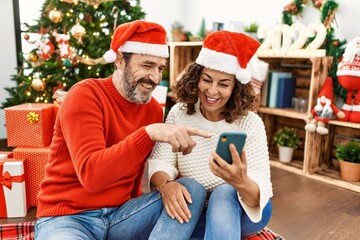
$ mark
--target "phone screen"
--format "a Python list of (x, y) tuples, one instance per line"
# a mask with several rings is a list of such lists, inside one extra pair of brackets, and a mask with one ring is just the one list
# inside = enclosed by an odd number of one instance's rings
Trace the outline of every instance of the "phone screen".
[(232, 160), (231, 153), (229, 149), (229, 144), (232, 143), (235, 145), (238, 152), (241, 155), (246, 139), (247, 136), (245, 132), (225, 132), (220, 134), (217, 145), (216, 149), (216, 153), (218, 154), (226, 161), (230, 164), (232, 164)]

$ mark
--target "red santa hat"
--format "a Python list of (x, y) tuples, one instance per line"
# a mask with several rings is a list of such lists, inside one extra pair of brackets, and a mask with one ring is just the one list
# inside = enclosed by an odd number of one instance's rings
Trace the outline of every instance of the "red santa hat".
[(320, 90), (318, 96), (319, 98), (323, 96), (324, 96), (332, 102), (333, 102), (333, 82), (331, 77), (327, 77)]
[(254, 39), (245, 34), (222, 30), (212, 33), (204, 39), (202, 48), (196, 61), (196, 63), (207, 68), (235, 75), (237, 80), (244, 84), (248, 83), (251, 79), (251, 73), (249, 69), (246, 69), (248, 63), (251, 59), (260, 45), (260, 43)]
[(160, 25), (155, 23), (139, 20), (131, 22), (122, 24), (117, 27), (113, 35), (110, 50), (105, 53), (103, 57), (106, 62), (110, 63), (116, 61), (116, 52), (123, 52), (141, 54), (151, 55), (165, 58), (169, 57), (169, 52), (166, 40), (166, 30)]

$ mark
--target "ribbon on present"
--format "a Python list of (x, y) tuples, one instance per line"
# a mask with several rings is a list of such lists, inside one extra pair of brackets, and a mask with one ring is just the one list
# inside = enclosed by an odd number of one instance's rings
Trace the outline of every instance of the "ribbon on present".
[(23, 174), (19, 176), (11, 176), (9, 172), (7, 171), (3, 173), (3, 166), (4, 162), (0, 162), (0, 174), (2, 174), (0, 177), (0, 217), (7, 217), (7, 211), (6, 206), (5, 195), (4, 191), (3, 186), (6, 187), (11, 190), (12, 188), (12, 183), (15, 182), (20, 183), (25, 181), (25, 177), (24, 174)]
[(39, 114), (38, 114), (35, 112), (29, 112), (29, 114), (27, 114), (27, 120), (30, 124), (34, 124), (39, 121)]
[(62, 102), (64, 98), (67, 93), (67, 91), (65, 91), (62, 89), (57, 89), (54, 93), (52, 97), (54, 99), (59, 103), (61, 103)]

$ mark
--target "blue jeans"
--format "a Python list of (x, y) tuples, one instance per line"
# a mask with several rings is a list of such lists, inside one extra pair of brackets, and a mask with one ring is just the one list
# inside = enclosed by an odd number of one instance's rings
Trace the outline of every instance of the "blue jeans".
[(175, 219), (170, 218), (164, 209), (161, 197), (158, 192), (152, 192), (147, 194), (130, 200), (119, 207), (113, 208), (105, 208), (87, 211), (71, 215), (51, 217), (42, 217), (37, 220), (35, 228), (35, 239), (40, 240), (60, 240), (70, 239), (75, 240), (94, 239), (119, 239), (124, 240), (129, 239), (189, 239), (194, 229), (203, 209), (206, 197), (206, 191), (204, 187), (195, 180), (187, 178), (183, 178), (176, 180), (187, 188), (191, 195), (193, 203), (187, 205), (193, 215), (189, 222), (181, 224)]
[(205, 239), (208, 240), (214, 239), (219, 240), (217, 239), (227, 240), (240, 239), (240, 236), (247, 236), (256, 233), (265, 227), (270, 220), (272, 213), (272, 203), (270, 199), (263, 211), (261, 220), (257, 224), (251, 221), (238, 201), (237, 192), (233, 187), (228, 184), (224, 184), (215, 188), (211, 194), (209, 199), (207, 208), (204, 209), (197, 224), (194, 232), (191, 237), (191, 240)]

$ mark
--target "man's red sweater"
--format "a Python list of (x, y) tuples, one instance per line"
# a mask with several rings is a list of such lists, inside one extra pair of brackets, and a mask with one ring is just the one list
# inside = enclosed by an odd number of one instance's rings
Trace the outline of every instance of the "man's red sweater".
[(147, 104), (134, 104), (122, 97), (113, 85), (111, 77), (104, 79), (90, 79), (79, 82), (70, 89), (60, 107), (55, 124), (49, 160), (46, 169), (46, 178), (41, 182), (38, 198), (37, 217), (71, 214), (83, 211), (105, 207), (116, 207), (141, 194), (141, 181), (146, 160), (155, 144), (149, 137), (145, 130), (145, 126), (154, 123), (163, 122), (163, 110), (157, 101), (153, 99)]

